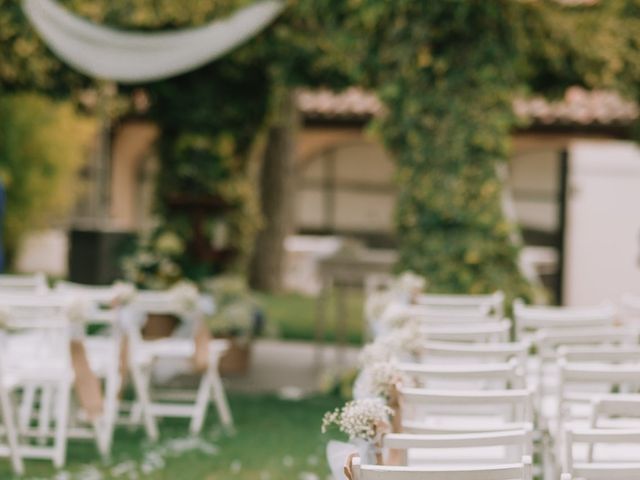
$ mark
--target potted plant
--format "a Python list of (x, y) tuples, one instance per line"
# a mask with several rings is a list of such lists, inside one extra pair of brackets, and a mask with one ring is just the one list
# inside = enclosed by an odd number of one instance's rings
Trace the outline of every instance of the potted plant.
[(212, 334), (216, 338), (227, 338), (230, 342), (230, 348), (220, 359), (220, 371), (224, 374), (243, 374), (247, 372), (250, 364), (251, 342), (254, 336), (260, 333), (263, 327), (263, 316), (259, 304), (249, 289), (244, 278), (236, 274), (226, 274), (211, 279), (205, 283), (205, 289), (213, 295), (216, 306), (215, 313), (207, 317), (207, 323)]

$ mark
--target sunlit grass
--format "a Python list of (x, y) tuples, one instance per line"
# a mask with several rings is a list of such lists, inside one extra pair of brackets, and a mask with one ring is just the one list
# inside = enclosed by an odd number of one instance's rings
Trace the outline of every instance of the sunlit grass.
[[(164, 421), (161, 425), (162, 437), (158, 445), (149, 444), (141, 430), (132, 431), (122, 428), (117, 431), (113, 451), (113, 459), (106, 464), (100, 461), (92, 443), (88, 441), (76, 441), (70, 442), (66, 469), (57, 473), (48, 461), (26, 461), (27, 475), (22, 479), (33, 480), (223, 480), (284, 480), (306, 478), (325, 480), (328, 474), (324, 451), (328, 437), (320, 433), (320, 422), (325, 411), (335, 408), (341, 402), (338, 398), (322, 396), (296, 401), (283, 400), (272, 396), (230, 394), (230, 401), (236, 424), (236, 433), (228, 436), (218, 428), (216, 415), (211, 411), (200, 441), (194, 441), (187, 436), (187, 421), (179, 420)], [(0, 479), (12, 479), (7, 459), (0, 459)]]
[[(276, 326), (280, 336), (285, 339), (308, 340), (313, 340), (315, 332), (315, 322), (317, 307), (317, 300), (313, 297), (293, 293), (274, 295), (260, 294), (258, 296), (266, 312), (267, 320)], [(349, 342), (357, 344), (361, 343), (363, 328), (363, 293), (354, 289), (346, 294), (346, 308), (348, 321), (347, 328), (347, 337)], [(330, 342), (336, 339), (335, 305), (336, 296), (331, 294), (326, 305), (327, 319), (326, 337)]]

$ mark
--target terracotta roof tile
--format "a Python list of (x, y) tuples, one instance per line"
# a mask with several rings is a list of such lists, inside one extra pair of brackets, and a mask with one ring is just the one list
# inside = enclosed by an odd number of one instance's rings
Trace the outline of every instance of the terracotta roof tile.
[[(563, 99), (552, 101), (540, 97), (522, 98), (514, 101), (514, 111), (521, 118), (530, 120), (533, 124), (546, 125), (576, 125), (580, 126), (591, 125), (614, 126), (628, 125), (640, 117), (640, 110), (637, 104), (625, 99), (615, 92), (598, 90), (589, 91), (579, 87), (572, 87), (567, 90)], [(383, 113), (383, 106), (374, 94), (357, 87), (352, 87), (338, 94), (326, 89), (314, 90), (302, 89), (297, 92), (297, 101), (299, 109), (306, 118), (328, 120), (365, 120)]]

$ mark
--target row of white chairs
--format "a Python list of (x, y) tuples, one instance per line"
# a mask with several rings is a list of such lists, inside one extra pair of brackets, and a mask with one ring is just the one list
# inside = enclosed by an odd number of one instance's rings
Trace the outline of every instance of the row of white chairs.
[[(65, 464), (68, 438), (91, 439), (103, 457), (109, 457), (117, 424), (143, 425), (149, 438), (155, 441), (159, 436), (157, 420), (164, 417), (186, 417), (190, 419), (190, 432), (197, 435), (202, 429), (209, 404), (213, 400), (223, 425), (231, 429), (233, 421), (218, 370), (218, 362), (227, 345), (225, 340), (210, 340), (206, 346), (206, 366), (200, 374), (196, 392), (164, 392), (157, 396), (152, 380), (155, 365), (163, 361), (182, 362), (188, 370), (196, 352), (195, 333), (201, 322), (200, 316), (189, 310), (170, 292), (136, 292), (126, 305), (118, 297), (122, 292), (117, 286), (95, 287), (61, 282), (51, 291), (43, 276), (0, 276), (0, 312), (4, 326), (0, 331), (0, 412), (2, 421), (0, 435), (7, 440), (0, 445), (0, 456), (10, 457), (14, 472), (21, 474), (24, 470), (23, 460), (31, 458), (50, 459), (57, 468)], [(150, 340), (140, 333), (149, 314), (170, 314), (181, 318), (185, 327), (184, 335)], [(125, 376), (130, 376), (135, 398), (128, 411), (121, 397)], [(102, 328), (98, 334), (88, 334), (88, 326)], [(74, 384), (76, 395), (72, 395)]]
[[(549, 417), (553, 418), (555, 442), (550, 447), (555, 451), (544, 460), (558, 462), (557, 468), (551, 468), (546, 478), (570, 478), (602, 479), (607, 478), (640, 478), (640, 465), (631, 463), (604, 464), (592, 461), (594, 446), (630, 444), (640, 458), (638, 431), (629, 428), (631, 417), (640, 416), (640, 404), (633, 393), (610, 395), (606, 389), (595, 397), (588, 390), (576, 395), (571, 388), (572, 383), (607, 381), (609, 385), (637, 393), (640, 379), (636, 365), (620, 366), (624, 362), (638, 361), (638, 331), (633, 326), (621, 326), (615, 310), (608, 305), (579, 309), (556, 307), (529, 307), (517, 302), (514, 307), (518, 343), (495, 343), (495, 339), (478, 336), (439, 338), (430, 336), (428, 330), (437, 331), (446, 320), (416, 304), (407, 305), (406, 312), (424, 320), (422, 324), (428, 340), (424, 345), (419, 360), (428, 364), (398, 364), (404, 372), (426, 380), (425, 388), (399, 388), (399, 395), (402, 412), (403, 434), (385, 436), (384, 447), (397, 449), (451, 447), (457, 441), (500, 443), (501, 439), (516, 439), (523, 446), (520, 435), (538, 428), (535, 437), (540, 440), (540, 428), (549, 429)], [(531, 478), (531, 450), (524, 447), (509, 458), (510, 465), (477, 466), (457, 468), (453, 465), (421, 467), (367, 466), (355, 461), (352, 470), (354, 477), (362, 479), (499, 478), (509, 479)], [(507, 409), (509, 423), (496, 423), (488, 433), (486, 424), (475, 431), (473, 422), (455, 422), (446, 426), (443, 419), (461, 408), (468, 413), (478, 407), (491, 410), (493, 400), (499, 400)], [(448, 312), (455, 326), (473, 333), (478, 324), (495, 322), (494, 310), (484, 307), (484, 317), (466, 315), (474, 297), (465, 297), (464, 308), (456, 311), (454, 295), (438, 297), (440, 307), (448, 300)], [(587, 425), (574, 424), (566, 415), (566, 403), (578, 399), (583, 402), (591, 398)], [(475, 390), (450, 390), (452, 382), (465, 380), (466, 373)], [(585, 458), (574, 459), (574, 446), (583, 443), (589, 452)], [(430, 421), (417, 422), (407, 417), (413, 410)], [(449, 390), (434, 390), (429, 384), (443, 380)], [(550, 376), (555, 378), (555, 389), (543, 390)], [(615, 431), (602, 427), (611, 425), (611, 417), (619, 420)], [(513, 388), (507, 390), (487, 389), (496, 384)], [(549, 398), (554, 412), (542, 411)], [(533, 389), (520, 388), (528, 383)], [(518, 401), (522, 402), (519, 409), (515, 407)]]

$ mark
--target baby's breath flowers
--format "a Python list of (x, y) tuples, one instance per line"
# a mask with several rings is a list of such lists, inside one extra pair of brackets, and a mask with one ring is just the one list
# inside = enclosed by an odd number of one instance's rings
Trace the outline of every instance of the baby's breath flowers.
[(360, 398), (369, 397), (378, 397), (383, 399), (389, 401), (396, 386), (400, 384), (406, 386), (412, 386), (413, 384), (411, 377), (399, 369), (396, 363), (392, 362), (379, 362), (365, 368), (362, 374), (360, 385), (358, 385)]
[(394, 289), (407, 295), (411, 298), (421, 293), (427, 285), (427, 282), (425, 278), (411, 271), (406, 271), (399, 275), (394, 283)]
[(382, 399), (376, 398), (366, 398), (359, 400), (354, 400), (349, 402), (342, 407), (325, 414), (322, 423), (322, 432), (324, 433), (333, 425), (337, 426), (339, 430), (347, 435), (350, 440), (360, 439), (370, 442), (378, 440), (382, 434), (389, 432), (390, 428), (389, 418), (395, 413), (392, 409), (386, 405)]
[(404, 357), (414, 357), (419, 355), (425, 340), (424, 334), (421, 331), (417, 322), (411, 322), (401, 328), (391, 330), (386, 333), (379, 335), (374, 342), (365, 346), (360, 354), (360, 363), (364, 368), (374, 363), (390, 361)]

